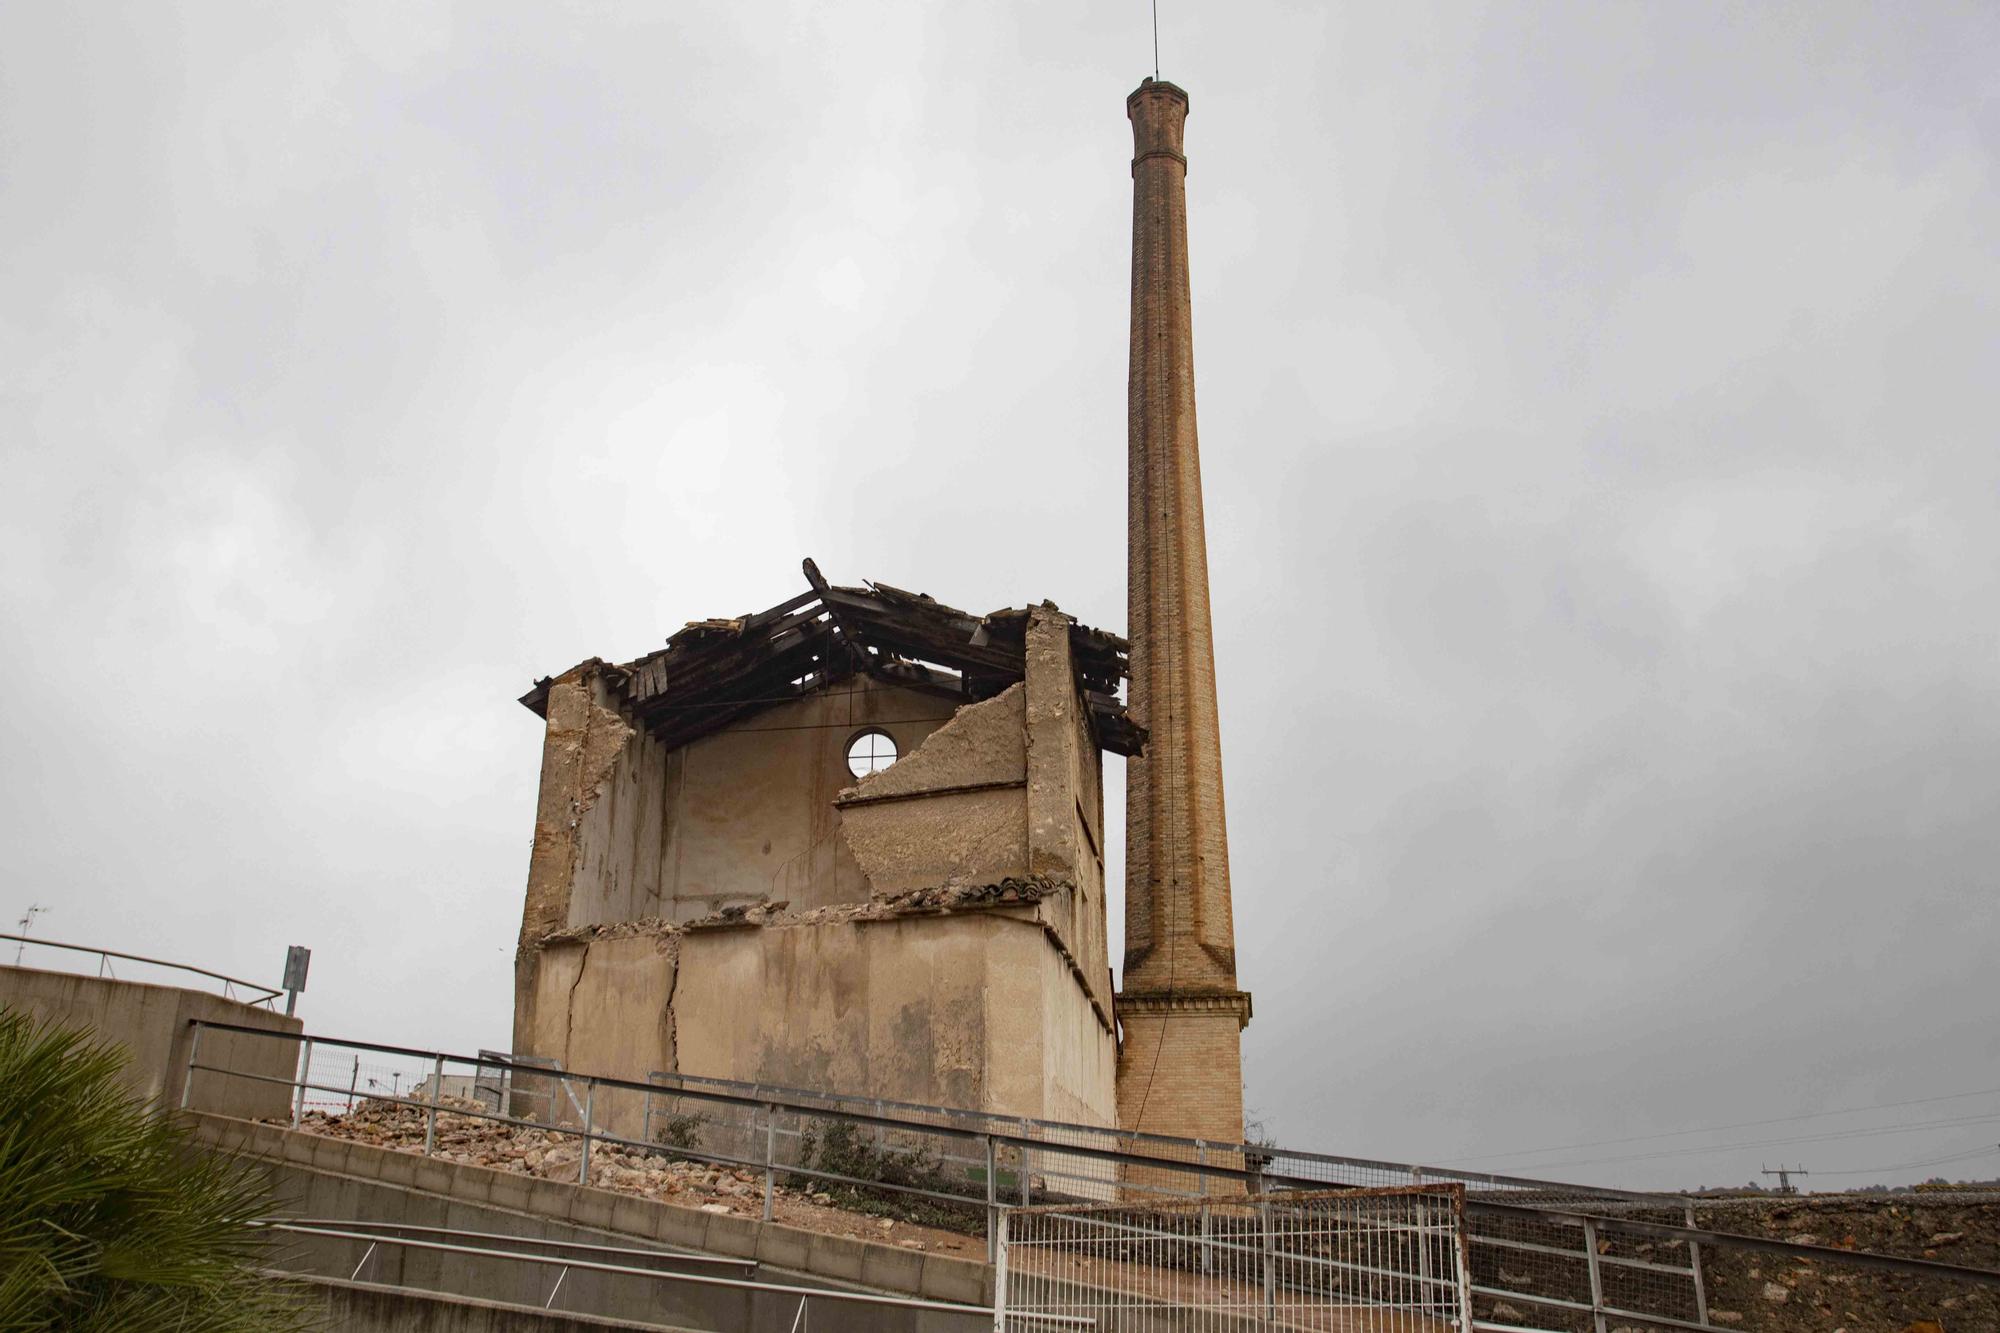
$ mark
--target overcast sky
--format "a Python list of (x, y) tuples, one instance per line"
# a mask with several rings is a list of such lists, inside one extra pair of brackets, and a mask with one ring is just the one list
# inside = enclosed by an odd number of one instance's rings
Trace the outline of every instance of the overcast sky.
[[(1740, 1183), (1783, 1158), (1822, 1186), (2000, 1172), (2000, 1153), (1910, 1168), (2000, 1142), (2000, 452), (2000, 11), (1989, 4), (1168, 4), (1160, 69), (1186, 88), (1197, 363), (1241, 973), (1257, 1004), (1245, 1043), (1249, 1099), (1283, 1143), (1650, 1186)], [(978, 612), (1049, 598), (1090, 623), (1122, 629), (1130, 141), (1122, 99), (1152, 66), (1146, 0), (1080, 4), (13, 4), (0, 9), (0, 706), (0, 916), (48, 905), (34, 932), (275, 978), (288, 943), (315, 949), (304, 1013), (315, 1029), (397, 1043), (504, 1046), (542, 730), (516, 696), (585, 656), (637, 657), (687, 620), (759, 609), (799, 591), (805, 554), (839, 583), (878, 578)]]

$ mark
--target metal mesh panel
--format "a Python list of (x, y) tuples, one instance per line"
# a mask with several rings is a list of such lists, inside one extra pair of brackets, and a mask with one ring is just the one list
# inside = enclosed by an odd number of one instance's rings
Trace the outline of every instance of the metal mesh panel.
[(1229, 1330), (1277, 1327), (1350, 1333), (1442, 1333), (1464, 1327), (1459, 1191), (1447, 1187), (1315, 1194), (1249, 1195), (1188, 1201), (1033, 1208), (1008, 1213), (1000, 1258), (998, 1326), (1009, 1331), (1088, 1327), (1115, 1333), (1143, 1330)]

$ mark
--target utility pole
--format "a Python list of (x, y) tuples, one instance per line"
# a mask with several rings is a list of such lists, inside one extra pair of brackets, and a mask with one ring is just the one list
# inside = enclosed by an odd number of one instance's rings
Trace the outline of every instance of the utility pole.
[(1799, 1192), (1792, 1182), (1792, 1177), (1809, 1175), (1808, 1171), (1801, 1166), (1787, 1168), (1781, 1164), (1778, 1169), (1762, 1168), (1762, 1174), (1777, 1176), (1779, 1182), (1777, 1192), (1782, 1195), (1791, 1195)]

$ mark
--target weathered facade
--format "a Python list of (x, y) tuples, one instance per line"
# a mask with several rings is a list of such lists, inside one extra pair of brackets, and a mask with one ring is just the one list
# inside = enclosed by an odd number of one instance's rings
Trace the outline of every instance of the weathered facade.
[[(1105, 929), (1101, 751), (1130, 752), (1141, 739), (1114, 696), (1126, 659), (1123, 640), (1080, 626), (1051, 605), (976, 617), (890, 587), (830, 588), (808, 561), (812, 590), (759, 615), (689, 625), (660, 652), (620, 666), (592, 660), (539, 685), (522, 701), (547, 719), (542, 781), (517, 963), (515, 1051), (638, 1079), (658, 1069), (1099, 1123), (1114, 1121), (1116, 1045)], [(849, 768), (850, 744), (885, 737), (900, 759), (858, 779)]]

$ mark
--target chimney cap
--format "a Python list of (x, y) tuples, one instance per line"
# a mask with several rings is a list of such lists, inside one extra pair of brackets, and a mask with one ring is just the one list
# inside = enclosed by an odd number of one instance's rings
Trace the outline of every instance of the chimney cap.
[(1180, 101), (1184, 106), (1189, 104), (1189, 97), (1186, 91), (1174, 83), (1147, 77), (1127, 98), (1128, 107), (1143, 97), (1151, 95), (1166, 96)]

